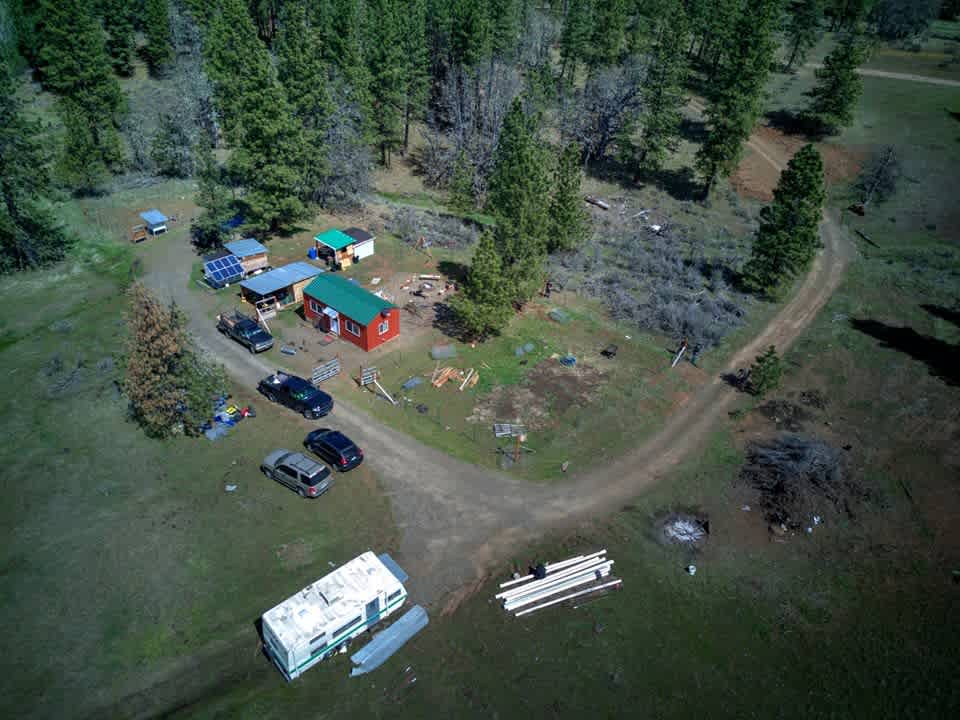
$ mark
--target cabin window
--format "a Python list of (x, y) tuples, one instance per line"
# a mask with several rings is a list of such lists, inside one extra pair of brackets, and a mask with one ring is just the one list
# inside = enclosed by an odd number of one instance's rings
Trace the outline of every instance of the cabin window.
[(393, 593), (388, 596), (387, 599), (388, 604), (393, 601), (397, 599), (403, 593), (402, 589), (398, 589)]
[(312, 299), (309, 300), (309, 305), (312, 311), (319, 314), (322, 314), (322, 309), (319, 303)]
[(347, 623), (338, 629), (333, 633), (332, 638), (335, 638), (346, 632), (348, 630), (353, 626), (360, 622), (362, 618), (358, 616)]
[(378, 335), (382, 335), (386, 334), (389, 330), (389, 321), (385, 320), (379, 324), (378, 329)]
[(359, 325), (350, 319), (344, 318), (344, 325), (347, 331), (352, 334), (358, 337), (361, 335), (361, 329)]

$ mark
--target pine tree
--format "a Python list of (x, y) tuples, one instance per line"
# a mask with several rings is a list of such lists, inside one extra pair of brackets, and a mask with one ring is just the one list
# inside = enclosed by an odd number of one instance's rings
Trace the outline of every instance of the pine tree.
[(708, 128), (707, 140), (697, 152), (696, 166), (705, 179), (705, 189), (708, 194), (719, 174), (732, 172), (739, 160), (743, 144), (748, 138), (761, 111), (764, 86), (769, 74), (775, 48), (773, 33), (779, 20), (780, 0), (757, 0), (748, 5), (741, 13), (734, 32), (734, 42), (720, 68), (706, 112)]
[(810, 49), (816, 44), (821, 34), (820, 25), (823, 15), (823, 0), (794, 0), (789, 10), (789, 17), (786, 29), (787, 40), (790, 54), (786, 64), (786, 71), (791, 71), (797, 62), (803, 63)]
[(519, 38), (521, 13), (520, 0), (489, 0), (489, 15), (491, 19), (491, 49), (494, 56), (505, 58), (513, 57)]
[(99, 193), (111, 174), (122, 169), (125, 159), (124, 151), (119, 134), (109, 118), (90, 116), (84, 106), (69, 97), (58, 100), (57, 106), (64, 125), (63, 151), (56, 164), (56, 174), (60, 181), (82, 195)]
[(537, 142), (535, 130), (537, 118), (526, 115), (519, 97), (513, 103), (504, 121), (495, 155), (495, 164), (489, 180), (488, 206), (497, 219), (496, 241), (503, 265), (503, 269), (517, 303), (526, 302), (540, 286), (549, 230), (548, 206), (550, 197), (547, 158), (543, 147)]
[(461, 151), (455, 163), (450, 186), (450, 192), (449, 205), (451, 209), (461, 213), (473, 212), (476, 208), (476, 198), (474, 188), (475, 171), (465, 152)]
[(825, 59), (823, 68), (816, 70), (817, 84), (806, 94), (812, 99), (805, 113), (819, 130), (828, 134), (835, 134), (853, 121), (853, 110), (862, 92), (862, 81), (856, 70), (866, 57), (866, 52), (860, 36), (849, 32)]
[(45, 153), (39, 124), (25, 120), (22, 111), (22, 104), (16, 96), (16, 87), (4, 66), (0, 66), (0, 273), (38, 267), (63, 259), (71, 243), (53, 214), (41, 203), (52, 187), (47, 167), (49, 159)]
[(401, 147), (403, 136), (403, 108), (405, 100), (405, 60), (402, 53), (399, 0), (369, 0), (371, 19), (368, 59), (371, 79), (370, 88), (372, 99), (371, 109), (372, 113), (371, 120), (374, 131), (374, 142), (380, 148), (382, 165), (389, 167), (391, 153)]
[(626, 48), (626, 31), (629, 18), (626, 0), (597, 0), (594, 4), (592, 27), (588, 57), (591, 67), (613, 65), (619, 62)]
[(645, 171), (655, 171), (660, 168), (667, 154), (675, 150), (679, 141), (682, 109), (686, 101), (684, 87), (689, 69), (686, 49), (689, 41), (688, 23), (683, 4), (680, 0), (673, 0), (658, 29), (657, 41), (651, 53), (651, 61), (643, 87), (643, 103), (642, 130), (639, 142), (632, 152), (632, 162), (638, 175)]
[(402, 53), (404, 61), (403, 78), (404, 96), (403, 119), (404, 126), (403, 135), (403, 153), (408, 152), (411, 123), (422, 115), (429, 87), (430, 49), (427, 34), (427, 0), (409, 0), (400, 15)]
[(133, 71), (133, 58), (135, 50), (135, 42), (132, 7), (126, 0), (97, 0), (96, 5), (98, 14), (102, 19), (104, 29), (107, 34), (107, 48), (113, 69), (116, 74), (123, 76), (130, 76)]
[[(359, 109), (363, 119), (363, 134), (366, 141), (373, 143), (377, 140), (373, 116), (373, 106), (374, 100), (371, 88), (372, 79), (365, 51), (370, 50), (368, 34), (365, 19), (365, 7), (362, 0), (332, 0), (330, 31), (325, 36), (325, 48), (329, 47), (329, 54), (332, 67), (336, 68), (349, 87), (351, 99)], [(376, 17), (370, 17), (369, 22), (377, 22)]]
[(242, 200), (247, 225), (253, 230), (274, 232), (305, 216), (306, 208), (301, 199), (304, 192), (301, 150), (303, 143), (302, 127), (292, 115), (282, 86), (271, 79), (270, 84), (244, 98), (240, 109), (242, 132), (229, 160), (229, 171), (242, 180), (245, 190)]
[(173, 55), (172, 37), (170, 25), (168, 0), (144, 0), (144, 30), (147, 41), (144, 54), (152, 72), (159, 72), (164, 65), (172, 59)]
[(202, 252), (221, 247), (227, 235), (223, 225), (233, 216), (232, 198), (231, 193), (224, 183), (223, 171), (217, 162), (210, 145), (199, 143), (194, 150), (198, 187), (193, 201), (204, 210), (191, 226), (192, 243)]
[(164, 438), (181, 430), (189, 435), (196, 435), (210, 416), (216, 398), (224, 393), (227, 382), (223, 368), (204, 359), (186, 329), (186, 317), (175, 305), (164, 305), (140, 283), (134, 283), (129, 290), (130, 310), (127, 321), (128, 333), (125, 366), (124, 390), (130, 403), (131, 414), (150, 437)]
[(486, 0), (451, 0), (451, 66), (462, 65), (471, 68), (490, 56), (492, 49), (491, 18)]
[(503, 279), (502, 266), (492, 233), (487, 230), (479, 239), (463, 285), (459, 293), (455, 295), (451, 303), (459, 321), (468, 337), (481, 338), (497, 332), (507, 325), (512, 315), (510, 292)]
[(581, 191), (581, 151), (577, 143), (570, 143), (561, 152), (554, 175), (554, 192), (551, 202), (549, 216), (551, 224), (551, 231), (548, 240), (548, 252), (574, 250), (590, 233), (589, 218), (583, 206)]
[(749, 371), (749, 391), (753, 394), (760, 397), (779, 387), (782, 375), (782, 364), (774, 346), (770, 345), (767, 350), (756, 358)]
[(575, 76), (578, 63), (586, 61), (589, 55), (592, 26), (593, 22), (592, 11), (592, 3), (588, 0), (568, 0), (560, 41), (560, 47), (562, 62), (560, 77), (561, 81), (571, 82)]
[(820, 245), (819, 226), (825, 194), (822, 160), (814, 145), (808, 144), (794, 155), (781, 175), (772, 203), (761, 210), (759, 227), (750, 258), (744, 268), (744, 282), (752, 291), (775, 295), (785, 280), (808, 266)]
[(281, 11), (280, 28), (276, 38), (278, 78), (282, 84), (290, 101), (292, 112), (303, 128), (302, 156), (304, 200), (315, 200), (330, 171), (328, 158), (329, 150), (326, 139), (329, 126), (333, 119), (334, 111), (327, 83), (327, 70), (323, 61), (321, 32), (308, 24), (305, 2), (288, 2)]

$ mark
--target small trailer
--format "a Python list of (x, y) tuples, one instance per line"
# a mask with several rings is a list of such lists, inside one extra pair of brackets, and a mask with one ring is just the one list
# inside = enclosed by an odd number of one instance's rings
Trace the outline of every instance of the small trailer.
[(378, 556), (368, 551), (313, 583), (262, 615), (262, 631), (265, 651), (287, 680), (291, 681), (322, 660), (336, 652), (353, 638), (371, 628), (403, 605), (408, 593), (403, 584), (408, 577), (386, 553)]

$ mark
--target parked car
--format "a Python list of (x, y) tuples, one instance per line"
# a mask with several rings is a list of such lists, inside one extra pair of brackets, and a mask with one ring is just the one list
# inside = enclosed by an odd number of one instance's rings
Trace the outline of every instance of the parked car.
[(358, 466), (363, 461), (363, 452), (357, 445), (341, 432), (327, 428), (322, 428), (310, 432), (306, 437), (303, 445), (337, 470), (345, 472)]
[(301, 453), (279, 449), (270, 453), (264, 460), (261, 467), (263, 473), (274, 480), (290, 488), (303, 497), (318, 497), (328, 490), (333, 484), (333, 479), (329, 468)]
[(268, 350), (273, 347), (274, 340), (271, 334), (265, 330), (253, 319), (240, 313), (226, 314), (218, 315), (217, 329), (246, 347), (252, 353), (257, 353)]
[(317, 389), (308, 380), (279, 371), (260, 381), (258, 389), (268, 400), (282, 404), (302, 414), (309, 419), (314, 419), (322, 417), (330, 413), (334, 406), (332, 397), (326, 393)]

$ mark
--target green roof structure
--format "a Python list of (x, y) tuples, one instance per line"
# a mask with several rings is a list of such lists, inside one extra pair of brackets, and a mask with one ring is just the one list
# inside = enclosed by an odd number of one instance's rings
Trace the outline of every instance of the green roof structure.
[(364, 325), (370, 324), (382, 311), (396, 308), (394, 304), (388, 302), (335, 273), (328, 272), (318, 276), (305, 288), (304, 293), (344, 315)]
[(335, 251), (339, 251), (350, 245), (355, 244), (356, 240), (338, 229), (330, 229), (315, 236), (315, 241), (330, 248)]

